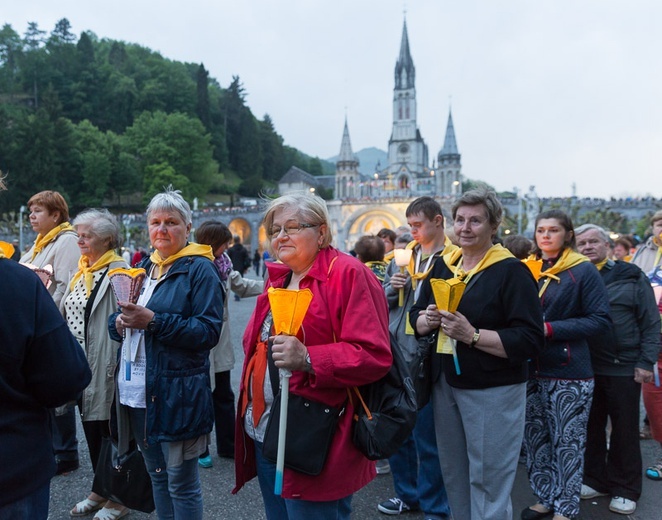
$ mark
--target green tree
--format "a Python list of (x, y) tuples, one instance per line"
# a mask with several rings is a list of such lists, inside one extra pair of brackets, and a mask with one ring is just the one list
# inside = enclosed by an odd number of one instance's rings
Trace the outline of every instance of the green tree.
[(147, 204), (157, 193), (162, 192), (164, 188), (171, 185), (176, 189), (180, 190), (185, 194), (190, 192), (190, 181), (185, 176), (177, 174), (174, 168), (165, 162), (163, 163), (148, 165), (145, 170), (143, 203)]
[(5, 24), (0, 31), (0, 101), (4, 94), (11, 96), (15, 93), (18, 78), (20, 57), (22, 50), (22, 42), (18, 33), (12, 28), (10, 24)]
[(262, 170), (264, 179), (274, 181), (279, 179), (285, 172), (286, 167), (284, 161), (283, 140), (281, 136), (277, 134), (271, 118), (267, 113), (259, 124), (261, 149), (262, 155)]
[(211, 126), (208, 81), (208, 73), (203, 64), (199, 65), (197, 73), (197, 96), (196, 113), (206, 129), (209, 130)]

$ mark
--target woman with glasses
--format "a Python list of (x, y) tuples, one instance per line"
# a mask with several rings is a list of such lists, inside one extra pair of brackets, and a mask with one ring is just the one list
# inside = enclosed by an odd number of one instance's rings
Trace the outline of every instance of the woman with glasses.
[[(245, 361), (240, 387), (235, 453), (237, 485), (234, 493), (257, 474), (268, 519), (346, 519), (350, 517), (352, 495), (373, 479), (376, 473), (374, 463), (366, 459), (351, 440), (354, 409), (348, 398), (348, 388), (373, 382), (386, 374), (391, 364), (387, 305), (383, 289), (371, 271), (354, 258), (333, 248), (327, 208), (323, 200), (311, 194), (302, 193), (283, 196), (269, 203), (264, 219), (264, 225), (270, 238), (270, 252), (279, 262), (268, 262), (269, 277), (266, 288), (309, 289), (313, 297), (297, 336), (274, 335), (273, 320), (267, 291), (258, 297), (255, 310), (247, 326), (244, 338)], [(278, 369), (291, 370), (290, 393), (337, 408), (345, 407), (344, 413), (340, 415), (322, 471), (315, 477), (285, 467), (281, 497), (274, 494), (275, 464), (263, 456), (263, 443), (277, 388), (270, 382), (278, 379)]]

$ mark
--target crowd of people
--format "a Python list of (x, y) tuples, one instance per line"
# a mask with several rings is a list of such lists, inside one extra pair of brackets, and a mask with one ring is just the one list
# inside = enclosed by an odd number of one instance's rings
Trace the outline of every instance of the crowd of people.
[[(504, 210), (495, 193), (482, 188), (465, 192), (453, 202), (448, 226), (437, 200), (419, 196), (406, 208), (406, 226), (360, 237), (350, 255), (336, 249), (325, 201), (310, 193), (280, 196), (266, 205), (263, 223), (268, 240), (264, 255), (250, 253), (223, 223), (209, 219), (193, 231), (191, 209), (180, 193), (170, 188), (154, 196), (145, 210), (152, 254), (122, 255), (118, 219), (105, 209), (86, 209), (70, 221), (66, 200), (54, 190), (37, 193), (27, 202), (36, 242), (14, 263), (8, 243), (0, 251), (1, 284), (17, 298), (3, 301), (0, 335), (7, 354), (0, 357), (0, 453), (10, 469), (0, 476), (0, 518), (46, 519), (50, 477), (79, 468), (75, 421), (81, 421), (95, 477), (85, 498), (71, 507), (70, 516), (115, 520), (132, 512), (121, 496), (99, 484), (109, 468), (104, 458), (108, 445), (119, 458), (139, 452), (158, 519), (201, 519), (205, 516), (199, 470), (213, 465), (210, 432), (216, 431), (216, 456), (235, 459), (236, 493), (257, 476), (267, 519), (350, 519), (352, 496), (380, 473), (392, 476), (395, 496), (376, 503), (377, 511), (390, 516), (420, 510), (427, 520), (508, 520), (515, 516), (510, 498), (519, 462), (524, 462), (536, 503), (518, 513), (523, 520), (571, 520), (579, 517), (581, 501), (607, 495), (611, 512), (632, 515), (642, 492), (642, 476), (662, 481), (662, 459), (644, 464), (639, 446), (639, 405), (642, 392), (651, 436), (662, 445), (662, 390), (659, 377), (662, 279), (662, 210), (651, 217), (651, 237), (636, 249), (624, 239), (614, 243), (605, 229), (589, 223), (576, 228), (563, 210), (546, 211), (536, 216), (533, 240), (520, 236), (497, 237)], [(410, 367), (421, 357), (421, 345), (429, 345), (429, 400), (421, 403), (410, 434), (388, 460), (369, 461), (352, 439), (359, 405), (351, 390), (376, 382), (390, 372), (394, 348)], [(244, 357), (238, 397), (229, 382), (235, 359), (230, 339), (229, 291), (237, 298), (258, 297), (243, 336)], [(116, 287), (118, 271), (140, 289), (131, 296)], [(283, 423), (288, 426), (284, 463), (271, 447), (283, 441)], [(440, 287), (457, 292), (457, 297), (443, 300)], [(243, 276), (252, 266), (258, 279)]]

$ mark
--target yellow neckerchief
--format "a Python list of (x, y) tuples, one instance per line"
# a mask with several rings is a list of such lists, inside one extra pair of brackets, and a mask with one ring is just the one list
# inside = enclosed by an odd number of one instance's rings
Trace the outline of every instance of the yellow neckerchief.
[(73, 290), (78, 280), (84, 276), (84, 279), (87, 299), (89, 298), (92, 290), (93, 280), (93, 273), (104, 268), (113, 262), (122, 261), (123, 263), (123, 258), (117, 255), (114, 250), (110, 250), (105, 253), (93, 264), (89, 266), (89, 259), (86, 255), (82, 255), (79, 260), (78, 265), (79, 269), (73, 277), (70, 283), (70, 290)]
[(14, 246), (8, 242), (0, 241), (0, 258), (11, 258), (15, 250)]
[(540, 274), (540, 278), (547, 277), (542, 287), (539, 291), (539, 297), (542, 297), (552, 279), (553, 279), (560, 283), (560, 278), (556, 275), (561, 272), (580, 264), (590, 260), (586, 257), (576, 252), (568, 247), (563, 252), (561, 256), (553, 266)]
[(35, 257), (51, 242), (61, 233), (68, 231), (75, 231), (69, 222), (65, 222), (54, 228), (45, 235), (38, 234), (37, 239), (36, 237), (34, 248), (32, 254), (31, 261), (34, 261)]
[(163, 260), (157, 250), (155, 250), (150, 257), (151, 262), (159, 268), (158, 273), (157, 280), (161, 279), (163, 268), (164, 267), (171, 264), (180, 258), (187, 256), (201, 256), (207, 258), (212, 262), (214, 258), (211, 246), (192, 243), (190, 243), (176, 253)]
[(607, 264), (608, 260), (607, 256), (603, 261), (599, 262), (596, 264), (595, 265), (598, 270), (601, 271), (603, 267)]
[(384, 262), (389, 263), (393, 259), (395, 255), (394, 250), (392, 250), (384, 255)]
[(661, 234), (652, 238), (652, 243), (658, 247), (653, 265), (653, 267), (656, 267), (660, 261), (662, 257), (662, 232)]
[(490, 247), (478, 264), (468, 271), (464, 271), (461, 266), (462, 260), (462, 249), (457, 249), (447, 254), (443, 255), (444, 262), (454, 273), (454, 277), (458, 278), (466, 283), (476, 274), (499, 262), (509, 258), (514, 258), (511, 252), (499, 244), (495, 244)]
[[(430, 267), (423, 272), (416, 272), (416, 256), (415, 252), (412, 252), (412, 256), (410, 260), (409, 264), (406, 268), (412, 280), (412, 289), (416, 290), (418, 282), (426, 278), (434, 265), (434, 263), (431, 263)], [(440, 251), (448, 252), (456, 250), (457, 248), (446, 235), (445, 239), (444, 248)], [(419, 245), (417, 241), (413, 240), (404, 248), (413, 250), (418, 245)], [(434, 252), (429, 256), (433, 256), (438, 252)]]

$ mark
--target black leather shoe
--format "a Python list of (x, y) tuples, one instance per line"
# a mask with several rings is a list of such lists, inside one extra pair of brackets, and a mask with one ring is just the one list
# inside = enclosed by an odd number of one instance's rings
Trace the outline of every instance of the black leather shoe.
[(65, 475), (69, 473), (78, 469), (79, 467), (79, 460), (61, 460), (57, 462), (57, 466), (56, 475)]
[(534, 510), (527, 506), (521, 513), (521, 520), (538, 520), (553, 515), (553, 511), (551, 510), (547, 512), (539, 512)]

